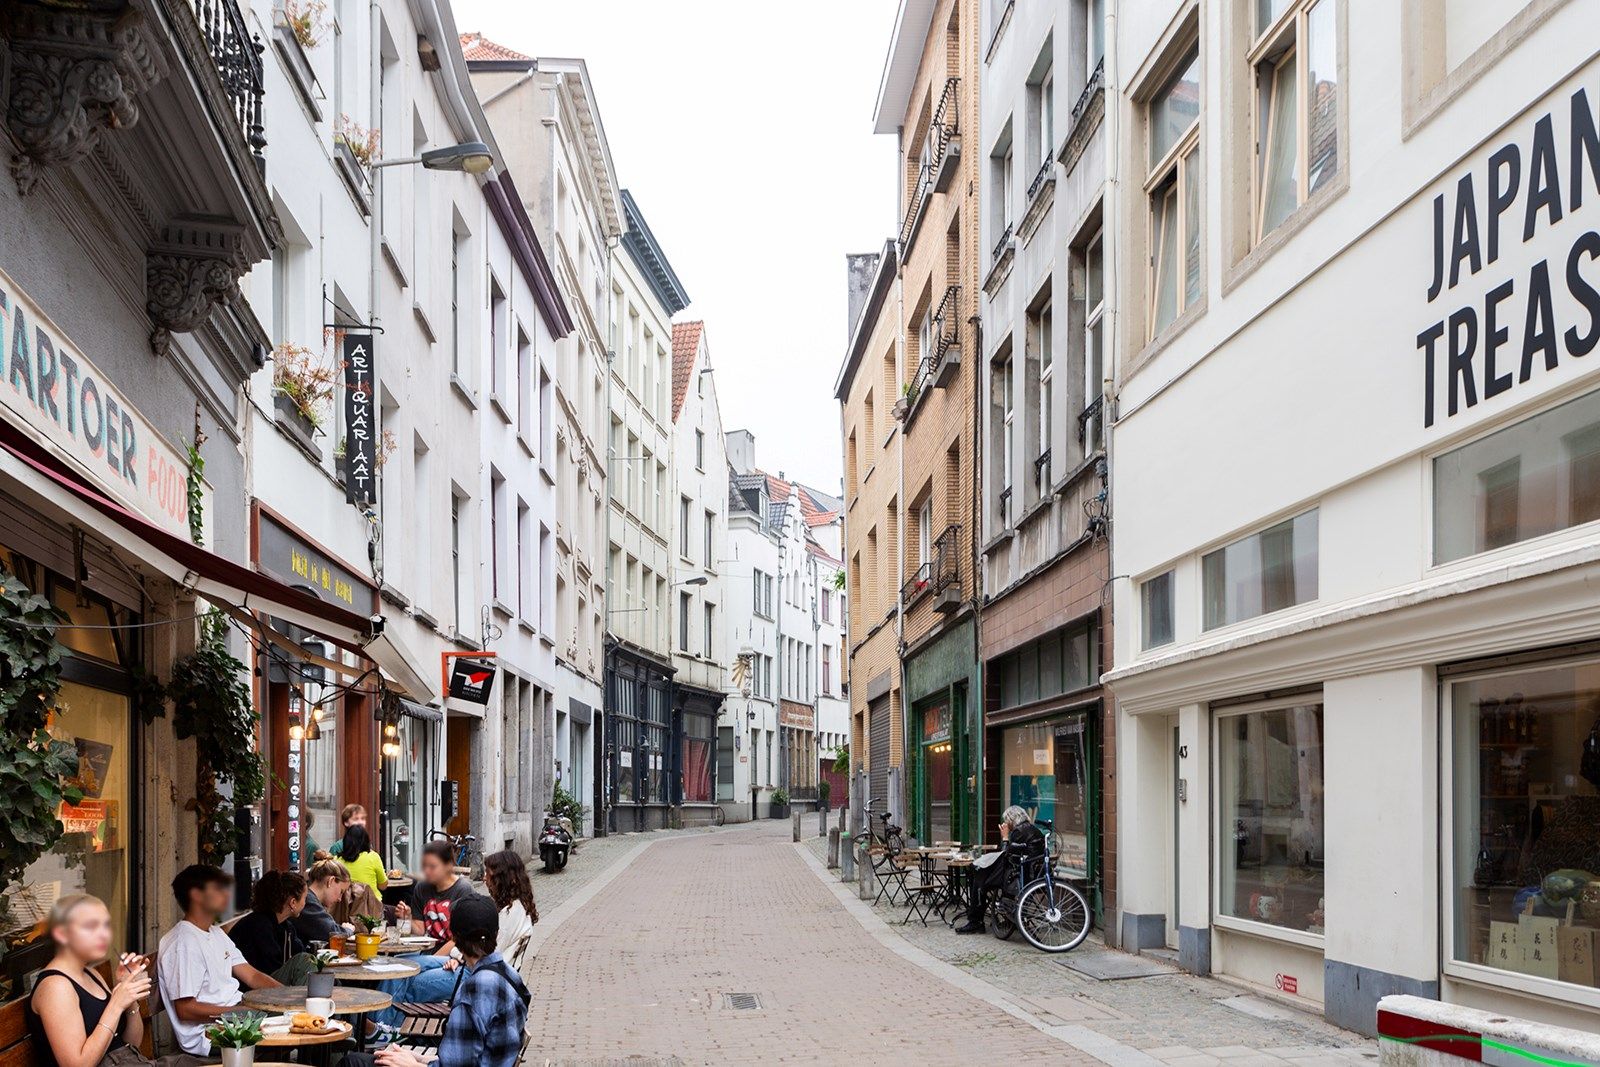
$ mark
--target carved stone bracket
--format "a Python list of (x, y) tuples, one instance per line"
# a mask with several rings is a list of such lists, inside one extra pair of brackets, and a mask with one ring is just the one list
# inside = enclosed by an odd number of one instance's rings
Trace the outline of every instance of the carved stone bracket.
[(10, 169), (22, 196), (33, 190), (44, 167), (75, 163), (92, 151), (104, 130), (133, 127), (139, 116), (136, 98), (165, 76), (167, 69), (155, 50), (155, 41), (141, 14), (121, 0), (88, 0), (70, 5), (41, 3), (37, 0), (19, 0), (1, 5), (0, 32), (4, 36), (9, 70), (6, 81), (5, 120), (17, 148)]
[(237, 292), (237, 281), (248, 266), (242, 247), (242, 227), (221, 220), (175, 220), (165, 228), (162, 239), (147, 255), (147, 309), (154, 327), (150, 339), (153, 352), (159, 356), (167, 355), (172, 333), (191, 332), (206, 322), (216, 304)]

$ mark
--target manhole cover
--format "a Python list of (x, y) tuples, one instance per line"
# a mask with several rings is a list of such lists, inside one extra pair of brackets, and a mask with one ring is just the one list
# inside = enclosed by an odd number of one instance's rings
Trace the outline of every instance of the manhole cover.
[(723, 993), (725, 1007), (734, 1010), (759, 1010), (761, 1006), (758, 996), (752, 993)]

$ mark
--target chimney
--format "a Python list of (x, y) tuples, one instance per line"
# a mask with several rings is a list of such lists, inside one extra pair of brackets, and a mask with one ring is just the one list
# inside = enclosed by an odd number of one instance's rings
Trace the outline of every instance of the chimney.
[(848, 320), (846, 324), (847, 338), (853, 334), (867, 300), (882, 254), (875, 253), (847, 254)]

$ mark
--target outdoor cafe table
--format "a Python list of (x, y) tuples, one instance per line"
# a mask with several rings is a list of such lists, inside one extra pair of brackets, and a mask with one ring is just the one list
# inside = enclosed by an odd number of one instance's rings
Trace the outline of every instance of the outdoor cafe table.
[[(307, 986), (301, 985), (276, 987), (245, 992), (241, 1002), (241, 1007), (277, 1014), (304, 1011), (307, 997)], [(354, 986), (336, 986), (331, 997), (334, 1003), (334, 1015), (361, 1015), (382, 1010), (392, 1005), (392, 997), (386, 993)], [(365, 1030), (361, 1019), (353, 1019), (352, 1026), (358, 1051), (365, 1048)]]
[(270, 1048), (316, 1048), (315, 1058), (317, 1063), (326, 1064), (328, 1060), (328, 1046), (342, 1042), (348, 1038), (354, 1037), (356, 1028), (353, 1024), (349, 1031), (339, 1030), (326, 1034), (296, 1034), (292, 1032), (265, 1034), (257, 1047)]
[(433, 954), (438, 949), (440, 942), (434, 941), (427, 943), (407, 943), (399, 941), (386, 941), (379, 944), (378, 953), (385, 955), (422, 955)]
[(376, 960), (364, 962), (359, 964), (329, 965), (326, 971), (342, 981), (369, 982), (408, 978), (420, 973), (421, 969), (418, 964), (404, 959), (393, 959), (380, 962)]

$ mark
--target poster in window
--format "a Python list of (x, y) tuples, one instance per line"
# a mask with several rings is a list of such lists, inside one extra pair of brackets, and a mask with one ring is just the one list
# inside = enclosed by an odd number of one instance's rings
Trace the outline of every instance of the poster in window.
[(113, 745), (88, 738), (76, 737), (74, 743), (77, 751), (78, 769), (76, 776), (68, 780), (67, 784), (81, 790), (85, 798), (98, 799), (102, 796), (114, 749)]

